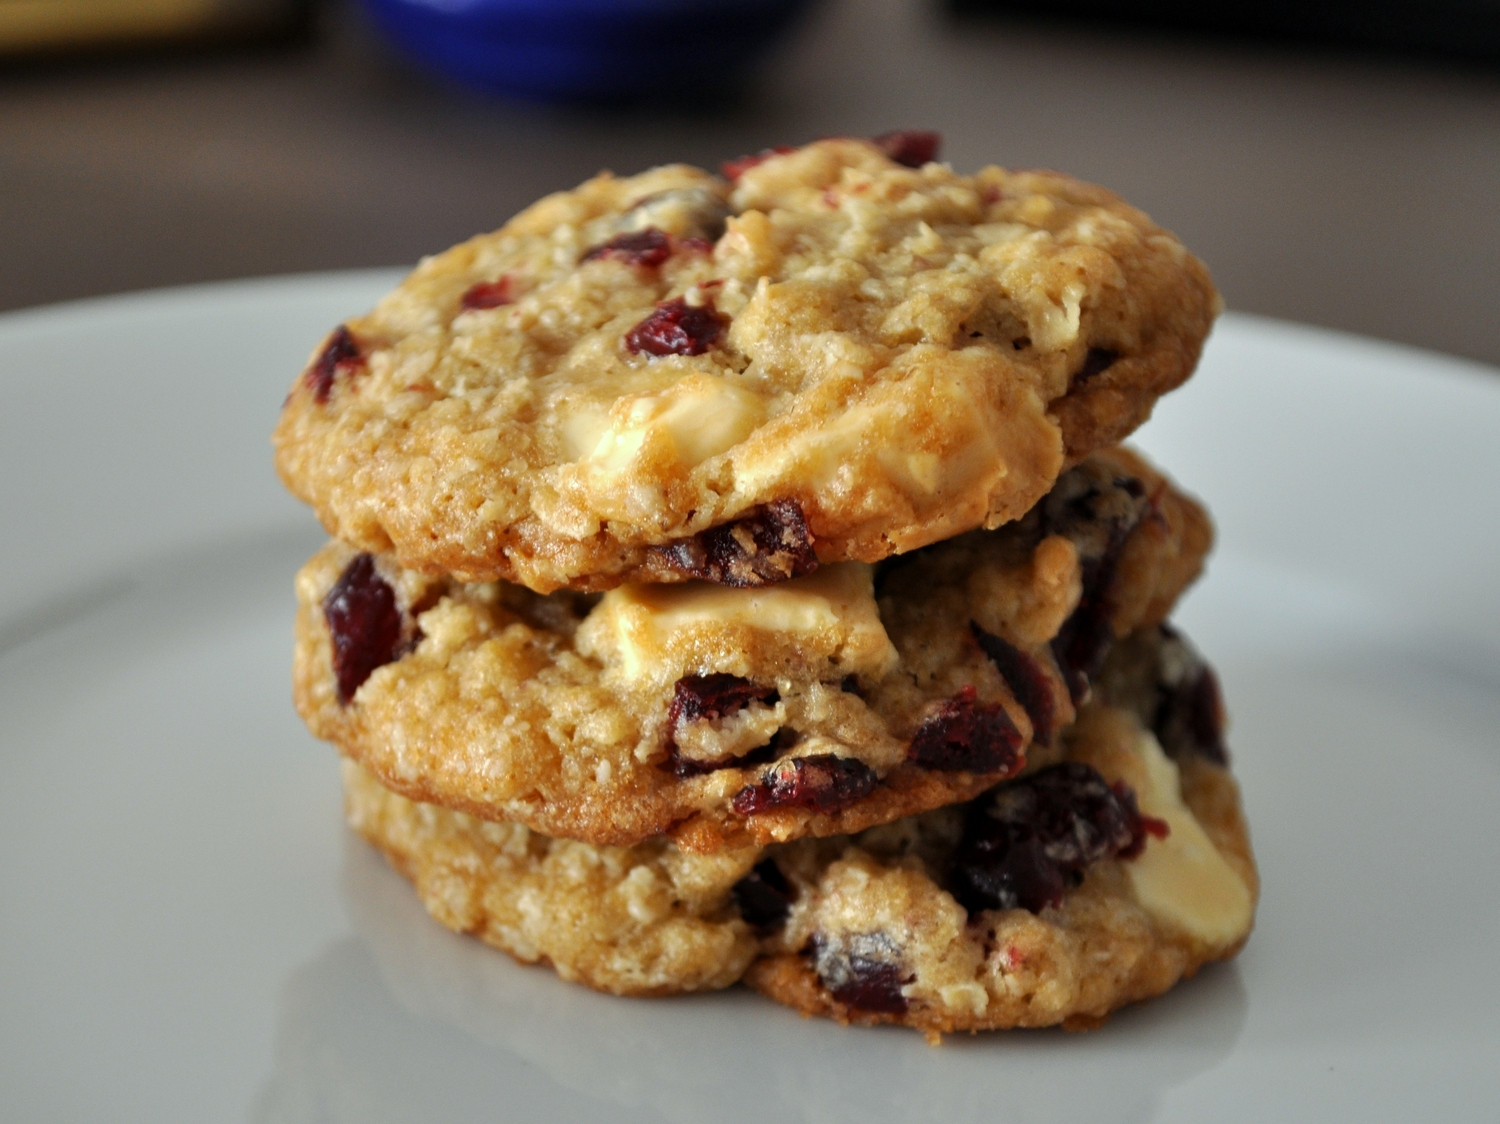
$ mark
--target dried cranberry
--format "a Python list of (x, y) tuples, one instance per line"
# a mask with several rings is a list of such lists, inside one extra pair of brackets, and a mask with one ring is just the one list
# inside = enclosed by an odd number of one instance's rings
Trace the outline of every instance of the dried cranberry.
[(1224, 738), (1224, 708), (1217, 678), (1213, 670), (1191, 645), (1172, 628), (1162, 625), (1160, 642), (1157, 704), (1152, 720), (1152, 728), (1165, 752), (1177, 759), (1196, 754), (1220, 766), (1228, 764), (1228, 753)]
[(1084, 464), (1064, 475), (1042, 504), (1042, 526), (1044, 533), (1065, 535), (1073, 542), (1079, 553), (1082, 589), (1079, 603), (1050, 644), (1075, 705), (1085, 698), (1114, 639), (1112, 623), (1114, 575), (1127, 538), (1152, 506), (1143, 484), (1136, 478), (1116, 475), (1100, 465)]
[(1032, 724), (1034, 742), (1043, 745), (1050, 744), (1055, 730), (1056, 712), (1051, 677), (1037, 660), (998, 636), (988, 632), (972, 621), (971, 630), (981, 649), (993, 664), (1011, 692), (1026, 712)]
[(372, 554), (362, 553), (353, 558), (321, 603), (332, 642), (332, 661), (340, 704), (346, 705), (373, 671), (405, 654), (419, 637), (414, 627), (410, 627), (397, 603), (395, 592), (377, 571)]
[(305, 373), (305, 382), (313, 391), (315, 401), (320, 404), (326, 403), (337, 375), (346, 374), (364, 365), (365, 360), (358, 342), (346, 326), (340, 325), (329, 337), (322, 351)]
[(812, 536), (798, 501), (786, 499), (772, 502), (735, 521), (714, 527), (688, 539), (654, 548), (655, 553), (672, 569), (689, 576), (736, 588), (763, 586), (809, 573), (818, 567)]
[(1066, 536), (1076, 545), (1085, 570), (1110, 562), (1130, 533), (1152, 507), (1144, 485), (1138, 478), (1119, 474), (1101, 462), (1086, 462), (1064, 474), (1040, 505), (1043, 533)]
[(1074, 705), (1082, 703), (1089, 693), (1093, 679), (1097, 676), (1114, 637), (1110, 619), (1111, 609), (1101, 590), (1089, 590), (1087, 586), (1078, 606), (1064, 623), (1050, 645)]
[(782, 927), (797, 896), (796, 888), (790, 884), (774, 860), (766, 859), (756, 865), (752, 871), (734, 885), (731, 892), (741, 917), (761, 936), (769, 936)]
[(779, 146), (765, 149), (757, 153), (743, 156), (723, 163), (720, 170), (725, 179), (734, 182), (746, 171), (775, 156), (786, 154), (796, 150), (791, 146)]
[(1082, 366), (1072, 377), (1070, 386), (1077, 387), (1100, 374), (1114, 364), (1119, 357), (1119, 353), (1113, 350), (1091, 347), (1087, 352)]
[(1024, 765), (1021, 734), (999, 704), (982, 705), (977, 702), (975, 687), (966, 686), (939, 706), (921, 723), (908, 748), (908, 759), (927, 769), (941, 771), (992, 772), (1003, 770), (1010, 776)]
[(971, 914), (982, 910), (1019, 908), (1034, 912), (1060, 903), (1065, 890), (1080, 883), (1086, 868), (1096, 861), (1114, 857), (1129, 858), (1139, 854), (1148, 834), (1165, 835), (1165, 823), (1140, 815), (1133, 792), (1122, 784), (1111, 786), (1097, 770), (1080, 762), (1063, 762), (998, 787), (991, 796), (971, 805), (949, 880), (949, 889)]
[(710, 304), (691, 306), (681, 297), (658, 304), (653, 312), (626, 333), (625, 343), (628, 350), (637, 354), (643, 353), (653, 356), (703, 354), (716, 344), (728, 323), (728, 318), (721, 315)]
[(779, 699), (776, 689), (755, 684), (748, 679), (727, 673), (714, 673), (705, 675), (689, 675), (677, 680), (667, 722), (673, 735), (682, 724), (703, 719), (714, 720), (737, 712), (755, 701), (773, 704)]
[(1223, 705), (1217, 678), (1212, 669), (1205, 665), (1197, 676), (1172, 692), (1163, 695), (1156, 718), (1155, 729), (1163, 744), (1174, 757), (1196, 754), (1220, 765), (1228, 765), (1228, 753), (1223, 736)]
[(514, 297), (512, 280), (508, 274), (490, 282), (478, 282), (468, 288), (460, 299), (460, 306), (463, 311), (486, 310), (513, 303)]
[(765, 772), (760, 782), (742, 788), (733, 798), (732, 805), (736, 813), (747, 816), (781, 807), (801, 807), (817, 812), (831, 812), (857, 802), (870, 792), (879, 781), (875, 772), (861, 761), (832, 754), (822, 754), (781, 760)]
[(651, 268), (658, 266), (668, 259), (673, 251), (672, 239), (663, 231), (654, 227), (648, 227), (641, 230), (618, 234), (605, 242), (591, 248), (583, 254), (580, 261), (585, 262), (609, 257), (633, 265)]
[(668, 712), (668, 767), (679, 777), (696, 776), (722, 768), (759, 764), (770, 759), (773, 743), (748, 753), (718, 761), (701, 761), (681, 756), (675, 741), (682, 725), (700, 720), (715, 720), (738, 712), (755, 700), (772, 706), (780, 699), (776, 688), (757, 685), (741, 677), (724, 672), (705, 675), (687, 675), (678, 680)]
[(873, 143), (877, 145), (890, 160), (907, 167), (918, 168), (936, 159), (941, 143), (941, 134), (935, 131), (915, 130), (899, 130), (885, 133), (872, 138)]
[(810, 951), (819, 980), (836, 1000), (859, 1010), (878, 1013), (901, 1014), (908, 1009), (908, 1001), (902, 993), (902, 986), (911, 979), (899, 962), (899, 951), (890, 937), (882, 933), (855, 934), (838, 941), (819, 934), (813, 937)]

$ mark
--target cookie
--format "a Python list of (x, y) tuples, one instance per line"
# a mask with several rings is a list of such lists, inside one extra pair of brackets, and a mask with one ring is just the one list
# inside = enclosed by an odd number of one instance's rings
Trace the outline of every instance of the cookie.
[(1072, 717), (1115, 637), (1160, 620), (1196, 575), (1212, 534), (1204, 511), (1134, 454), (1116, 449), (1093, 455), (1068, 472), (1032, 514), (995, 531), (979, 531), (879, 564), (841, 563), (769, 588), (731, 589), (708, 583), (622, 586), (602, 595), (563, 591), (543, 596), (511, 583), (470, 583), (427, 577), (336, 542), (319, 553), (299, 574), (295, 702), (310, 727), (394, 790), (413, 799), (596, 844), (626, 845), (668, 833), (685, 849), (702, 851), (850, 832), (971, 797), (1022, 768), (1032, 745), (1046, 745)]
[[(1029, 771), (974, 800), (847, 836), (696, 855), (659, 838), (629, 847), (601, 847), (549, 838), (512, 823), (494, 823), (400, 797), (352, 762), (344, 763), (348, 821), (414, 883), (426, 907), (441, 923), (602, 991), (656, 995), (723, 987), (737, 979), (805, 1012), (859, 1022), (895, 1022), (935, 1034), (1022, 1026), (1091, 1026), (1122, 1004), (1158, 994), (1210, 961), (1234, 955), (1249, 934), (1259, 885), (1236, 787), (1222, 755), (1221, 725), (1202, 740), (1176, 738), (1160, 716), (1182, 708), (1196, 689), (1163, 673), (1163, 649), (1181, 640), (1148, 628), (1114, 653), (1108, 683), (1156, 684), (1125, 707), (1094, 699)], [(1192, 683), (1211, 675), (1199, 661)]]
[(1162, 993), (1207, 963), (1235, 956), (1251, 931), (1259, 884), (1235, 782), (1225, 767), (1200, 756), (1174, 762), (1129, 711), (1087, 706), (1065, 739), (1065, 761), (1008, 783), (966, 808), (943, 809), (864, 833), (833, 858), (829, 841), (803, 840), (778, 859), (798, 897), (807, 878), (817, 877), (803, 904), (789, 907), (784, 949), (760, 956), (743, 977), (756, 990), (803, 1012), (861, 1024), (892, 1023), (910, 1026), (929, 1034), (1057, 1025), (1087, 1030), (1120, 1006)]
[(1204, 269), (1177, 241), (1109, 192), (1054, 173), (986, 169), (968, 177), (923, 159), (933, 146), (830, 139), (730, 167), (732, 179), (677, 165), (622, 179), (606, 174), (535, 204), (503, 227), (427, 260), (371, 312), (336, 328), (290, 390), (274, 439), (279, 474), (337, 538), (422, 573), (522, 583), (537, 592), (695, 579), (752, 587), (805, 574), (820, 563), (869, 562), (1021, 516), (1081, 457), (1123, 439), (1193, 367), (1219, 302)]
[(544, 836), (515, 823), (487, 821), (395, 795), (355, 762), (343, 761), (346, 815), (351, 827), (378, 847), (415, 886), (431, 916), (452, 930), (470, 933), (528, 963), (547, 962), (562, 978), (615, 994), (653, 996), (727, 987), (741, 977), (759, 948), (753, 928), (738, 916), (731, 888), (751, 872), (760, 851), (756, 847), (701, 855), (683, 852), (662, 838), (627, 847), (602, 847)]

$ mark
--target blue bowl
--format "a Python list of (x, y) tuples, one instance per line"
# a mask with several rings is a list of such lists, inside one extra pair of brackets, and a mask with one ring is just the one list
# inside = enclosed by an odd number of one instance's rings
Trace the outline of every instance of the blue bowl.
[(786, 29), (809, 0), (365, 0), (365, 8), (393, 43), (420, 64), (474, 88), (537, 100), (606, 101), (664, 97), (713, 98), (728, 93), (748, 68)]

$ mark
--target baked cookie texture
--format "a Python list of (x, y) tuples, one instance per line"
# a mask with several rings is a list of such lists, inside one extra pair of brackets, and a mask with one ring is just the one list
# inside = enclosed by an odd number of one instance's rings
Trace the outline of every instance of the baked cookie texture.
[[(1162, 653), (1182, 643), (1172, 632), (1145, 628), (1116, 650), (1104, 682), (1126, 690), (1120, 705), (1096, 697), (1027, 772), (965, 805), (942, 808), (853, 835), (694, 855), (658, 838), (632, 847), (603, 847), (549, 838), (516, 824), (490, 822), (391, 793), (353, 761), (344, 763), (348, 821), (413, 881), (426, 907), (439, 921), (602, 991), (653, 995), (726, 986), (737, 979), (801, 1011), (849, 1021), (904, 1023), (930, 1035), (1023, 1026), (1091, 1027), (1120, 1005), (1160, 993), (1209, 962), (1235, 955), (1252, 926), (1258, 882), (1235, 784), (1216, 736), (1185, 735), (1178, 711), (1189, 710), (1206, 668)], [(1010, 854), (985, 846), (988, 817), (999, 815), (1028, 828), (1060, 820), (1026, 805), (1027, 794), (1066, 773), (1073, 817), (1047, 837), (1050, 855), (1080, 839), (1117, 838), (1061, 860), (1062, 880), (1046, 898), (1024, 877), (1026, 833), (1012, 833)]]
[[(873, 567), (845, 562), (767, 589), (729, 589), (701, 582), (664, 586), (623, 585), (605, 594), (536, 594), (519, 585), (432, 578), (335, 542), (319, 553), (299, 574), (295, 700), (309, 726), (394, 791), (415, 800), (594, 844), (624, 846), (667, 834), (684, 850), (701, 852), (848, 833), (970, 798), (1023, 768), (1071, 721), (1115, 640), (1161, 620), (1200, 570), (1212, 533), (1204, 510), (1137, 455), (1116, 448), (1095, 454), (1067, 473), (1033, 513), (996, 531), (977, 531)], [(350, 626), (349, 605), (380, 602)], [(375, 619), (385, 620), (384, 640), (372, 640)]]
[(540, 592), (695, 579), (754, 586), (798, 576), (819, 563), (870, 562), (1023, 516), (1072, 463), (1123, 438), (1192, 370), (1219, 303), (1205, 270), (1173, 237), (1107, 191), (1049, 172), (956, 172), (936, 162), (910, 168), (870, 141), (834, 138), (740, 164), (733, 180), (681, 165), (620, 179), (607, 174), (533, 205), (503, 227), (427, 260), (370, 313), (338, 327), (293, 386), (274, 436), (278, 472), (337, 538), (412, 571), (470, 581), (510, 580)]
[(964, 909), (944, 882), (974, 809), (947, 808), (866, 832), (829, 862), (825, 841), (804, 840), (786, 861), (799, 892), (811, 869), (818, 881), (802, 911), (789, 917), (785, 951), (767, 951), (751, 965), (744, 980), (761, 993), (804, 1012), (862, 1024), (892, 1023), (917, 1027), (929, 1035), (1019, 1027), (1092, 1028), (1120, 1006), (1163, 993), (1207, 963), (1235, 956), (1251, 931), (1259, 886), (1236, 784), (1225, 767), (1197, 758), (1174, 763), (1132, 716), (1103, 706), (1087, 709), (1064, 741), (1066, 760), (1088, 764), (1110, 782), (1126, 784), (1144, 813), (1167, 825), (1166, 836), (1147, 838), (1139, 855), (1095, 861), (1058, 903), (1034, 912), (1021, 908)]
[(724, 850), (710, 855), (686, 853), (660, 838), (628, 847), (603, 847), (541, 835), (517, 823), (482, 820), (438, 806), (412, 801), (389, 791), (354, 761), (342, 764), (347, 819), (353, 829), (378, 847), (415, 886), (430, 915), (450, 929), (474, 935), (527, 963), (546, 962), (564, 979), (621, 995), (654, 996), (727, 987), (741, 977), (758, 949), (755, 934), (734, 908), (731, 889), (754, 867), (759, 849)]
[(1084, 1027), (1239, 950), (1252, 927), (1259, 885), (1223, 739), (1224, 712), (1212, 671), (1165, 619), (1202, 567), (1213, 533), (1204, 508), (1121, 442), (1192, 369), (1220, 302), (1202, 266), (1168, 233), (1106, 191), (1051, 172), (956, 172), (934, 161), (937, 134), (907, 133), (769, 151), (710, 172), (675, 164), (623, 179), (606, 174), (531, 206), (502, 228), (426, 260), (370, 313), (334, 327), (291, 388), (274, 435), (277, 471), (336, 538), (298, 573), (294, 700), (310, 729), (342, 751), (348, 822), (407, 876), (438, 921), (600, 991), (654, 996), (746, 984), (805, 1013), (945, 1033), (1022, 1026)]

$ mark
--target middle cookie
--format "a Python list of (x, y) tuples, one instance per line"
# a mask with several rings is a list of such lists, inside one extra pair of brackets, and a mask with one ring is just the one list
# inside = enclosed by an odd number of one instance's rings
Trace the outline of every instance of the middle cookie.
[(975, 532), (877, 565), (839, 564), (770, 588), (738, 590), (698, 583), (623, 586), (602, 596), (564, 592), (543, 596), (507, 583), (464, 583), (421, 575), (336, 543), (321, 551), (299, 574), (295, 699), (309, 727), (405, 797), (596, 844), (627, 845), (664, 833), (693, 851), (850, 832), (969, 798), (1021, 769), (1031, 742), (1047, 743), (1074, 715), (1114, 638), (1161, 620), (1198, 572), (1212, 536), (1205, 512), (1138, 457), (1119, 448), (1088, 457), (1023, 520), (995, 531)]

